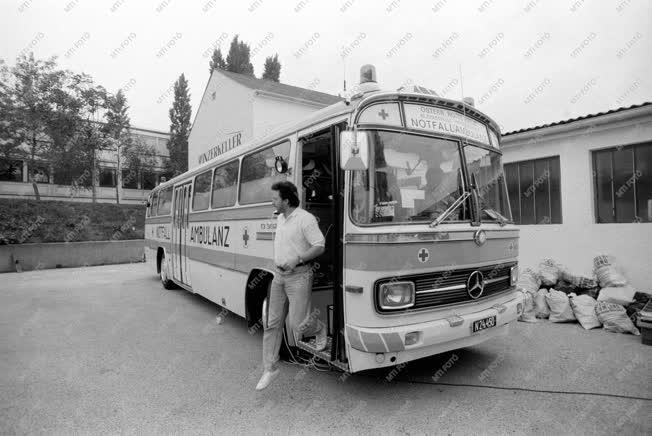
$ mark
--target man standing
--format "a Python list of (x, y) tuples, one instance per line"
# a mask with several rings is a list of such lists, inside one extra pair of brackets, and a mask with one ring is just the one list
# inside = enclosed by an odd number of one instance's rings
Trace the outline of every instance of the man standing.
[(261, 390), (267, 387), (280, 371), (276, 366), (279, 359), (279, 352), (283, 337), (283, 329), (286, 313), (289, 317), (289, 323), (292, 330), (300, 339), (304, 336), (316, 336), (316, 348), (319, 352), (326, 347), (327, 334), (326, 327), (318, 318), (318, 310), (311, 312), (311, 296), (313, 277), (312, 260), (322, 254), (325, 249), (325, 239), (318, 226), (317, 220), (313, 215), (299, 207), (298, 191), (295, 185), (287, 181), (281, 181), (272, 185), (272, 203), (278, 214), (274, 245), (274, 261), (276, 265), (276, 272), (272, 281), (268, 303), (268, 320), (264, 322), (263, 351), (264, 372), (255, 390)]

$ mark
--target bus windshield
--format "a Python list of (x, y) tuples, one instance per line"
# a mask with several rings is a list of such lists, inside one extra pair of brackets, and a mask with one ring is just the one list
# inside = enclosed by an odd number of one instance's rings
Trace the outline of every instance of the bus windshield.
[(475, 174), (477, 185), (477, 191), (479, 199), (482, 220), (504, 222), (512, 220), (510, 209), (508, 203), (508, 198), (500, 153), (471, 145), (467, 145), (464, 150), (469, 174)]
[[(460, 195), (458, 187), (458, 174), (461, 168), (461, 160), (458, 143), (454, 141), (404, 133), (381, 131), (368, 131), (370, 150), (370, 166), (368, 171), (353, 171), (352, 209), (351, 216), (355, 223), (362, 224), (385, 222), (399, 222), (430, 221), (449, 207)], [(459, 215), (454, 213), (448, 216), (447, 220), (459, 219)]]
[[(357, 224), (431, 222), (449, 208), (463, 193), (461, 168), (463, 163), (459, 142), (450, 140), (397, 132), (381, 131), (367, 131), (370, 148), (370, 163), (368, 171), (353, 171), (352, 184), (351, 218)], [(503, 222), (511, 220), (501, 162), (501, 154), (480, 147), (466, 146), (465, 153), (469, 171), (475, 173), (483, 220)], [(467, 206), (468, 202), (464, 202), (445, 218), (444, 222), (471, 221), (471, 216)]]

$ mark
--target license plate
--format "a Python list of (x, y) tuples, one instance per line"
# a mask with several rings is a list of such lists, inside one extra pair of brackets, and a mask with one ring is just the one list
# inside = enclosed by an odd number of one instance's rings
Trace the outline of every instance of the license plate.
[(473, 322), (472, 329), (472, 333), (473, 333), (486, 329), (490, 328), (495, 327), (496, 323), (496, 317), (495, 315), (490, 317), (478, 320)]

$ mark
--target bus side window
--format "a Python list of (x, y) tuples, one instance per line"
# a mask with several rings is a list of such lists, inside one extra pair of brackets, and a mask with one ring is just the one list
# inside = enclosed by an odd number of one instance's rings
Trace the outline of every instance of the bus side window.
[(271, 198), (271, 187), (273, 183), (287, 179), (287, 173), (282, 174), (277, 172), (275, 168), (276, 157), (280, 156), (289, 163), (290, 141), (285, 142), (264, 149), (243, 158), (241, 175), (240, 198), (240, 204), (245, 204), (269, 202)]
[(195, 183), (193, 191), (192, 208), (193, 211), (206, 210), (209, 206), (209, 198), (211, 190), (211, 183), (212, 171), (209, 170), (196, 176), (195, 179)]
[(157, 211), (157, 215), (168, 215), (171, 210), (172, 187), (168, 188), (160, 192), (158, 206)]
[(211, 206), (213, 208), (227, 207), (235, 205), (237, 190), (238, 166), (239, 162), (237, 160), (216, 168), (215, 173), (214, 172)]

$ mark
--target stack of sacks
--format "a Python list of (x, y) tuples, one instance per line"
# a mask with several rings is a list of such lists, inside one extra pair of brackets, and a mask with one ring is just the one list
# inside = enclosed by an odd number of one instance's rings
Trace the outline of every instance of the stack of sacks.
[(547, 302), (547, 297), (549, 292), (546, 288), (542, 288), (538, 290), (538, 291), (534, 301), (535, 307), (535, 314), (536, 318), (543, 319), (548, 319), (550, 315), (550, 309)]
[(631, 333), (635, 335), (640, 335), (640, 333), (627, 315), (625, 308), (621, 305), (602, 301), (598, 301), (595, 308), (595, 312), (599, 320), (603, 325), (605, 330), (623, 333)]
[(543, 259), (539, 265), (542, 285), (547, 288), (553, 288), (566, 294), (575, 293), (579, 295), (584, 294), (591, 295), (594, 299), (597, 295), (599, 290), (597, 280), (592, 277), (588, 277), (571, 273), (569, 269), (551, 259)]
[(599, 255), (594, 258), (594, 271), (598, 279), (599, 284), (601, 288), (597, 300), (620, 305), (627, 306), (634, 302), (634, 295), (636, 292), (634, 288), (628, 285), (628, 281), (620, 271), (615, 262), (610, 256), (604, 255)]
[(560, 266), (552, 259), (547, 258), (542, 260), (539, 265), (539, 276), (540, 276), (542, 285), (548, 287), (552, 287), (556, 285), (559, 280), (560, 276)]
[(519, 316), (518, 320), (520, 321), (533, 323), (538, 321), (535, 312), (535, 298), (541, 284), (541, 280), (538, 274), (531, 269), (528, 268), (521, 273), (516, 287), (523, 292), (525, 297), (523, 313)]
[[(550, 310), (549, 320), (552, 322), (571, 322), (576, 320), (576, 318), (571, 307), (569, 296), (563, 292), (551, 289), (545, 298)], [(576, 294), (570, 294), (574, 296)]]
[(597, 297), (599, 289), (597, 280), (592, 277), (588, 277), (580, 275), (572, 274), (568, 268), (562, 268), (560, 272), (561, 279), (555, 289), (565, 291), (568, 289), (571, 291), (566, 293), (574, 292), (579, 295), (585, 294), (595, 298)]
[(597, 302), (594, 298), (589, 295), (574, 295), (569, 301), (575, 316), (583, 328), (588, 330), (602, 326), (602, 324), (597, 316), (595, 308), (596, 308)]

